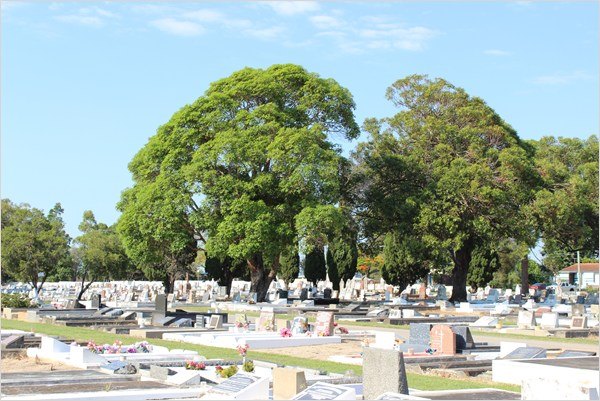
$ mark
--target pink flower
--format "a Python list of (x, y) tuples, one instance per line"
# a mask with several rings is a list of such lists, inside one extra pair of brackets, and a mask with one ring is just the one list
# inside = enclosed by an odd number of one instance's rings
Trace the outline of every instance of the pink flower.
[(291, 337), (292, 335), (292, 334), (291, 330), (285, 327), (280, 330), (280, 335), (283, 337)]

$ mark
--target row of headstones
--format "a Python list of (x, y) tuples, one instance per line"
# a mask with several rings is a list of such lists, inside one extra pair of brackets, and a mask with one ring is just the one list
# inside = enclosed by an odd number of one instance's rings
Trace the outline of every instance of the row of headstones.
[[(524, 310), (519, 312), (517, 322), (517, 326), (520, 328), (524, 328), (531, 329), (536, 327), (536, 322), (535, 313), (532, 311)], [(571, 321), (569, 327), (572, 329), (582, 329), (587, 328), (587, 316), (585, 316), (585, 309), (575, 308), (572, 313)], [(541, 314), (540, 328), (545, 329), (553, 329), (559, 327), (559, 314), (556, 312), (545, 312)], [(577, 306), (583, 306), (582, 304)]]
[[(334, 333), (334, 316), (332, 312), (319, 311), (316, 317), (316, 321), (314, 325), (314, 333), (318, 336), (332, 336)], [(263, 310), (255, 322), (255, 330), (259, 332), (272, 332), (285, 326), (287, 329), (289, 324), (281, 322), (280, 327), (276, 327), (275, 322), (275, 315), (273, 311), (267, 310)], [(302, 334), (308, 332), (309, 328), (308, 319), (304, 316), (296, 316), (291, 323), (291, 330), (292, 334)], [(243, 325), (248, 323), (245, 315), (236, 315), (236, 323)]]

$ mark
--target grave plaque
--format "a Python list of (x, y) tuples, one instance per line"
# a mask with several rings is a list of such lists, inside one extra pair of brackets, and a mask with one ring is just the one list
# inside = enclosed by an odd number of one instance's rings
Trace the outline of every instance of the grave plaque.
[(555, 358), (565, 358), (580, 357), (595, 356), (596, 352), (589, 351), (571, 350), (566, 350), (555, 356), (557, 357)]
[(238, 373), (211, 389), (202, 399), (223, 399), (224, 394), (228, 398), (241, 400), (262, 399), (269, 399), (269, 382), (268, 378), (260, 377), (252, 374), (244, 373)]
[(158, 315), (165, 316), (167, 312), (167, 298), (165, 294), (159, 294), (156, 296), (155, 303), (155, 311), (154, 313)]
[(350, 387), (322, 382), (317, 382), (290, 399), (295, 400), (352, 400), (352, 401), (356, 400), (356, 392), (354, 388)]
[(127, 366), (127, 363), (122, 361), (114, 361), (106, 365), (100, 367), (100, 370), (103, 371), (110, 373), (114, 373), (119, 370)]
[(493, 317), (489, 316), (484, 316), (480, 318), (475, 322), (471, 324), (471, 326), (476, 327), (495, 327), (498, 322), (498, 318)]
[(587, 328), (587, 317), (585, 316), (574, 316), (575, 317), (572, 317), (571, 323), (570, 325), (571, 329), (582, 329)]
[(405, 394), (409, 392), (403, 356), (403, 353), (395, 350), (382, 349), (370, 347), (363, 347), (363, 391), (364, 399), (373, 399), (385, 392), (393, 392)]
[(449, 326), (445, 325), (434, 325), (430, 332), (431, 342), (431, 348), (434, 349), (436, 354), (453, 355), (456, 353), (456, 335)]
[(211, 315), (210, 317), (209, 328), (215, 329), (222, 328), (222, 316), (220, 315)]
[(546, 353), (547, 355), (546, 349), (537, 347), (519, 347), (502, 358), (500, 359), (537, 359), (546, 358)]
[(92, 297), (91, 308), (94, 309), (100, 309), (101, 305), (101, 298), (100, 294), (93, 294)]
[(540, 326), (544, 329), (553, 328), (557, 328), (558, 326), (558, 313), (554, 313), (550, 312), (548, 313), (543, 313), (541, 317), (541, 322)]
[(402, 310), (398, 309), (391, 309), (389, 313), (389, 319), (392, 320), (402, 319)]
[(329, 336), (333, 335), (333, 327), (334, 329), (333, 322), (334, 318), (332, 312), (321, 312), (321, 311), (317, 313), (315, 327), (315, 333), (319, 336)]
[(291, 330), (293, 334), (303, 334), (307, 332), (308, 330), (308, 321), (306, 317), (302, 316), (298, 316), (293, 319), (292, 327)]

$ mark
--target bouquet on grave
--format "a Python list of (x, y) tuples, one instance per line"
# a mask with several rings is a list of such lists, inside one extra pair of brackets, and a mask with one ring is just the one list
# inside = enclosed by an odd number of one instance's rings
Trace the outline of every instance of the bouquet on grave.
[(292, 331), (286, 327), (282, 327), (280, 331), (280, 336), (283, 337), (292, 337)]
[(200, 361), (195, 361), (191, 360), (193, 361), (186, 361), (186, 369), (191, 370), (205, 370), (206, 368), (206, 366), (204, 362)]

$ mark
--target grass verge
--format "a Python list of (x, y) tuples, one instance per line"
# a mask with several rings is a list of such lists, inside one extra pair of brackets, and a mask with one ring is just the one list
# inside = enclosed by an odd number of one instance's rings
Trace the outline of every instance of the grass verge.
[[(97, 343), (112, 343), (117, 339), (127, 343), (140, 341), (139, 338), (128, 335), (115, 334), (86, 328), (62, 326), (5, 319), (0, 319), (0, 328), (5, 329), (13, 329), (64, 337), (72, 338), (78, 341), (87, 341), (92, 340)], [(462, 379), (450, 379), (432, 375), (426, 375), (411, 373), (407, 373), (408, 383), (411, 388), (422, 390), (441, 390), (479, 388), (496, 388), (511, 391), (520, 392), (519, 386), (474, 380)], [(358, 375), (362, 375), (362, 367), (354, 365), (324, 361), (285, 355), (272, 354), (251, 350), (247, 353), (249, 358), (275, 363), (280, 365), (301, 367), (336, 373), (344, 373), (351, 370)], [(191, 344), (159, 339), (150, 339), (151, 344), (164, 346), (170, 349), (179, 349), (183, 348), (195, 351), (209, 359), (215, 358), (232, 359), (240, 358), (236, 350)]]
[(527, 340), (560, 343), (568, 343), (591, 344), (598, 345), (599, 337), (587, 338), (570, 338), (548, 337), (528, 335), (523, 334), (503, 333), (493, 332), (471, 328), (470, 328), (473, 335), (479, 335), (483, 336), (496, 337)]

